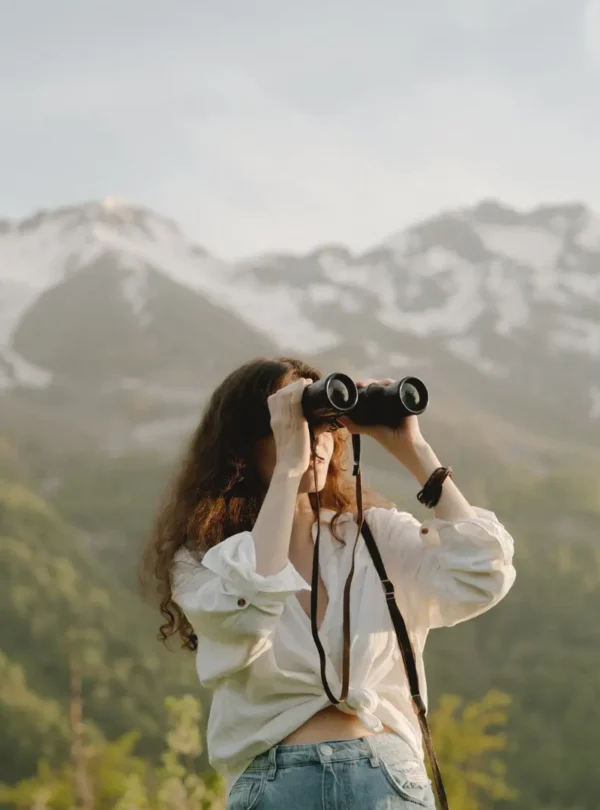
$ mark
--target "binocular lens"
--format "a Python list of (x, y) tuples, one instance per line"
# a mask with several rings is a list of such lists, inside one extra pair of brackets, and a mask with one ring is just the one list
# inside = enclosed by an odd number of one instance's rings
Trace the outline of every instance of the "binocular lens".
[(422, 412), (426, 407), (428, 403), (428, 393), (426, 388), (422, 382), (416, 378), (407, 378), (401, 381), (399, 388), (399, 397), (403, 407), (407, 413), (417, 414)]
[(334, 373), (308, 386), (304, 391), (302, 403), (305, 416), (310, 420), (330, 420), (341, 414), (347, 413), (355, 406), (358, 399), (358, 392), (354, 381), (346, 375), (338, 373)]
[(349, 390), (345, 383), (341, 380), (335, 378), (330, 381), (327, 390), (329, 400), (333, 406), (341, 411), (347, 409), (352, 403), (352, 398)]
[(411, 384), (406, 384), (400, 393), (401, 400), (404, 406), (410, 409), (418, 408), (420, 403), (420, 398), (417, 389)]

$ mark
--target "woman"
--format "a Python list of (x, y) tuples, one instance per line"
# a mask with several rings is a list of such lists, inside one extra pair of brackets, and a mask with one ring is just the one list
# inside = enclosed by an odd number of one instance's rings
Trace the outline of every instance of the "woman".
[[(321, 526), (317, 627), (325, 652), (328, 685), (337, 696), (340, 692), (342, 592), (352, 561), (358, 514), (353, 483), (344, 471), (348, 429), (333, 431), (326, 425), (315, 426), (315, 455), (301, 404), (304, 388), (322, 375), (316, 370), (297, 360), (254, 360), (231, 374), (214, 392), (172, 491), (158, 519), (148, 557), (162, 597), (163, 639), (178, 632), (185, 647), (195, 651), (199, 680), (214, 692), (206, 737), (210, 762), (227, 777), (228, 807), (232, 810), (436, 807), (425, 769), (421, 735), (381, 584), (364, 544), (359, 542), (354, 555), (354, 574), (350, 593), (351, 671), (348, 698), (335, 706), (324, 692), (318, 653), (311, 634), (309, 585), (317, 520)], [(506, 594), (514, 580), (512, 539), (491, 512), (471, 507), (449, 477), (445, 479), (433, 519), (421, 524), (409, 514), (367, 499), (365, 516), (384, 561), (415, 652), (420, 682), (424, 685), (422, 650), (429, 628), (453, 625), (488, 610)], [(417, 417), (408, 417), (398, 431), (380, 427), (364, 429), (342, 420), (350, 431), (366, 433), (391, 453), (422, 486), (441, 465), (420, 431)], [(316, 490), (324, 509), (315, 515)]]

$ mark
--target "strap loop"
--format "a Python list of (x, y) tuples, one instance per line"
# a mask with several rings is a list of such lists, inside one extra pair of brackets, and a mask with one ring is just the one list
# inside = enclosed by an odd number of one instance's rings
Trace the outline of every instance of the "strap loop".
[[(387, 579), (381, 580), (386, 600), (395, 599), (395, 594), (394, 587), (391, 581)], [(363, 527), (364, 530), (364, 524)]]

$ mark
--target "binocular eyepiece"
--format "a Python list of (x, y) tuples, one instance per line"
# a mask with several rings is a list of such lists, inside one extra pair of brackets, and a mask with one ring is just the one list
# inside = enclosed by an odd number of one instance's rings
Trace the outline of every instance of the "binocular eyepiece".
[(333, 373), (320, 380), (307, 386), (303, 395), (302, 406), (305, 417), (310, 423), (327, 422), (335, 423), (339, 416), (348, 416), (356, 425), (367, 426), (382, 425), (394, 428), (399, 426), (406, 416), (420, 414), (426, 409), (429, 398), (428, 390), (423, 382), (415, 377), (406, 377), (389, 385), (372, 384), (367, 387), (359, 389), (351, 378), (341, 373)]

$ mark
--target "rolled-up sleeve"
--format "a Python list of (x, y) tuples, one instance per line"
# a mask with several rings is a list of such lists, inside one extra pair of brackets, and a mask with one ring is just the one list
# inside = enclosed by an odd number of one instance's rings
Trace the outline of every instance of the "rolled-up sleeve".
[(513, 585), (516, 575), (513, 563), (514, 542), (512, 538), (493, 512), (473, 506), (476, 516), (454, 521), (449, 521), (433, 518), (422, 523), (407, 513), (390, 510), (375, 510), (373, 530), (376, 540), (381, 539), (384, 561), (397, 590), (402, 592), (402, 598), (411, 613), (412, 622), (426, 628), (450, 626), (474, 617), (488, 610), (502, 599)]
[(188, 550), (178, 553), (173, 573), (173, 598), (185, 614), (198, 637), (197, 669), (201, 682), (208, 685), (249, 665), (271, 645), (272, 637), (290, 594), (311, 588), (289, 561), (282, 570), (273, 575), (263, 576), (256, 571), (256, 558), (253, 537), (248, 531), (230, 537), (207, 551), (200, 563)]

